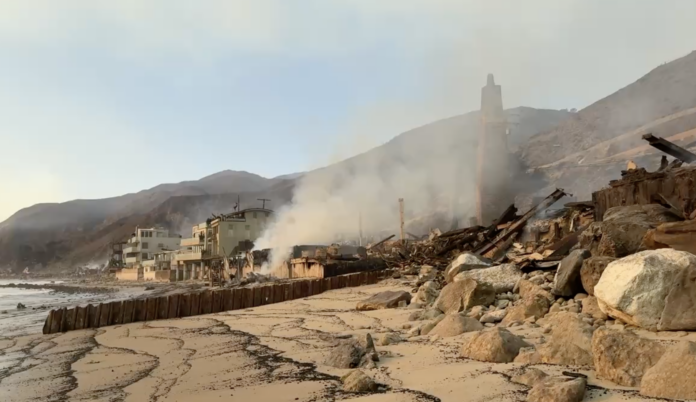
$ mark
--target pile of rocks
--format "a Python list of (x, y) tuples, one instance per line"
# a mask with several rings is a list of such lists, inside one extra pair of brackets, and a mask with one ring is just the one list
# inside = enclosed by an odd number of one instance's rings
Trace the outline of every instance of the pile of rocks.
[[(582, 367), (596, 370), (598, 376), (624, 386), (639, 389), (641, 394), (658, 398), (696, 399), (696, 383), (686, 379), (696, 374), (696, 343), (678, 342), (671, 345), (641, 337), (638, 330), (661, 331), (696, 331), (696, 256), (688, 252), (665, 248), (650, 250), (644, 238), (657, 226), (674, 220), (669, 210), (659, 205), (616, 207), (607, 211), (603, 221), (591, 224), (579, 237), (578, 245), (553, 269), (524, 272), (514, 264), (499, 264), (470, 252), (460, 253), (445, 267), (433, 266), (410, 267), (403, 275), (412, 274), (416, 286), (411, 293), (401, 292), (377, 295), (359, 304), (358, 308), (413, 308), (405, 336), (389, 334), (380, 339), (380, 345), (420, 336), (428, 336), (433, 340), (465, 334), (460, 355), (465, 358), (495, 363), (547, 364)], [(586, 378), (549, 377), (544, 373), (529, 371), (518, 381), (530, 387), (528, 401), (581, 401), (584, 395)], [(516, 335), (512, 329), (518, 326), (539, 327), (540, 336), (530, 339)]]

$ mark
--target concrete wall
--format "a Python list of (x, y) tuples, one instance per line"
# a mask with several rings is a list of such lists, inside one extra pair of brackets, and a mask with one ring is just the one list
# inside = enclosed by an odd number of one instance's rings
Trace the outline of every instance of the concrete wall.
[(116, 277), (118, 280), (129, 281), (137, 281), (138, 279), (138, 270), (139, 269), (136, 268), (132, 269), (123, 269), (119, 271), (116, 273)]
[(175, 271), (167, 270), (160, 270), (158, 271), (152, 271), (144, 273), (144, 279), (147, 281), (168, 282), (175, 278)]

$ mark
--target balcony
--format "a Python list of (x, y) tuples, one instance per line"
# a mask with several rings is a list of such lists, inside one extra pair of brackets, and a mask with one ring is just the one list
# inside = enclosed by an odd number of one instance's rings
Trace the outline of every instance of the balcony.
[(177, 254), (176, 256), (176, 260), (179, 261), (184, 261), (201, 260), (203, 256), (203, 252), (199, 251), (197, 252), (193, 252)]
[(138, 257), (126, 257), (124, 260), (126, 264), (133, 264), (138, 263)]
[(132, 245), (134, 246), (129, 246), (123, 249), (123, 254), (137, 253), (141, 252), (140, 251), (137, 245)]
[(182, 247), (193, 246), (198, 246), (203, 244), (203, 242), (199, 237), (195, 237), (193, 238), (182, 238), (180, 243)]

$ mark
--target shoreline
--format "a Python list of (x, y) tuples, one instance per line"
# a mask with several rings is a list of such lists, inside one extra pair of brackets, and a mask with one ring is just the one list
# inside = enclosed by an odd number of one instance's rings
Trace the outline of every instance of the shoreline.
[[(0, 399), (14, 401), (65, 399), (78, 400), (157, 400), (192, 401), (225, 399), (236, 401), (302, 401), (349, 400), (358, 402), (507, 401), (525, 401), (528, 389), (509, 380), (526, 366), (514, 363), (485, 363), (459, 357), (459, 351), (466, 334), (433, 340), (427, 336), (408, 337), (405, 326), (414, 323), (408, 319), (415, 309), (407, 308), (361, 311), (355, 309), (356, 303), (376, 293), (388, 290), (411, 290), (410, 283), (387, 280), (378, 284), (329, 291), (310, 297), (252, 308), (199, 316), (120, 325), (51, 335), (32, 335), (0, 340), (0, 349), (5, 357), (0, 373)], [(368, 333), (374, 337), (379, 359), (375, 368), (362, 370), (383, 387), (374, 393), (354, 394), (344, 392), (339, 378), (352, 370), (327, 366), (324, 361), (333, 353), (339, 340), (354, 336), (363, 336)], [(570, 370), (589, 375), (586, 401), (655, 401), (638, 395), (634, 389), (625, 389), (596, 378), (592, 370), (543, 365), (532, 365), (550, 373)], [(534, 344), (542, 333), (540, 328), (520, 326), (509, 329)], [(384, 346), (376, 340), (385, 333), (399, 333), (405, 340)], [(57, 367), (49, 377), (45, 372), (49, 367)]]

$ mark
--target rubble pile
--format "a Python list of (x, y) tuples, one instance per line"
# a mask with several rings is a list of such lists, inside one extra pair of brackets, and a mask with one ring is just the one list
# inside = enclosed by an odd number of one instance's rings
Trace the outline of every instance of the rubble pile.
[[(609, 207), (597, 222), (592, 202), (573, 202), (558, 210), (547, 209), (565, 194), (559, 189), (521, 217), (512, 206), (489, 227), (476, 226), (440, 233), (435, 229), (427, 239), (412, 241), (383, 241), (369, 248), (367, 253), (383, 258), (386, 263), (399, 271), (394, 277), (412, 285), (410, 303), (386, 302), (382, 308), (404, 308), (413, 310), (403, 332), (382, 337), (380, 344), (428, 337), (432, 341), (462, 335), (460, 357), (484, 362), (558, 365), (594, 370), (598, 377), (635, 390), (646, 396), (670, 399), (696, 399), (696, 388), (689, 379), (696, 371), (696, 343), (680, 340), (656, 340), (646, 335), (647, 331), (696, 331), (696, 254), (696, 216), (691, 211), (666, 202)], [(551, 376), (532, 368), (512, 380), (529, 387), (527, 401), (583, 401), (588, 380), (584, 375), (567, 372), (562, 376)], [(651, 173), (640, 170), (623, 175), (628, 178), (648, 177)], [(394, 295), (377, 294), (371, 300), (396, 300)], [(521, 334), (515, 327), (533, 329), (537, 335)], [(675, 168), (679, 163), (662, 167), (664, 171)], [(688, 334), (671, 332), (666, 335), (676, 337)]]

